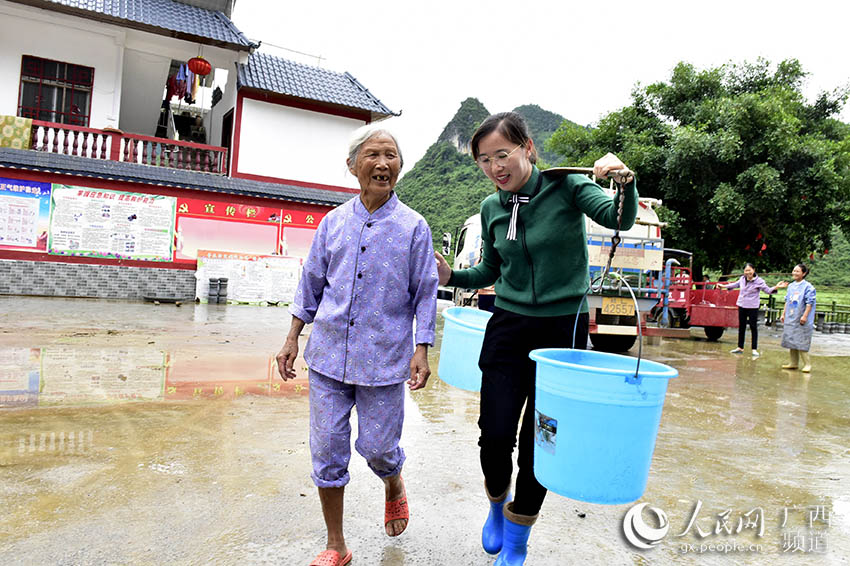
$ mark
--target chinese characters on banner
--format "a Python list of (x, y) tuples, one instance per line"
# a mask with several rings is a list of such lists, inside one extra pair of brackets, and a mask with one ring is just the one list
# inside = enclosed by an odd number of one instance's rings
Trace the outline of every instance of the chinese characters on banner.
[(282, 221), (282, 228), (279, 242), (281, 255), (299, 257), (306, 260), (317, 226), (326, 213), (311, 212), (292, 210), (284, 210), (284, 215)]
[(51, 185), (35, 181), (0, 178), (0, 249), (19, 249), (23, 251), (45, 252), (47, 248)]
[(54, 184), (50, 220), (49, 253), (54, 254), (106, 258), (160, 261), (170, 261), (172, 257), (173, 230), (176, 201), (174, 197), (103, 190)]
[[(324, 213), (310, 212), (237, 204), (218, 201), (178, 198), (177, 206), (174, 252), (174, 262), (194, 262), (198, 257), (198, 250), (202, 249), (249, 254), (306, 257), (315, 229)], [(293, 241), (291, 246), (286, 241)]]

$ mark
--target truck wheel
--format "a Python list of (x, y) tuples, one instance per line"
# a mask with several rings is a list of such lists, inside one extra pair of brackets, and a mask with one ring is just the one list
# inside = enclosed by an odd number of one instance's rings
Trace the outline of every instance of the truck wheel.
[(704, 331), (706, 336), (709, 341), (718, 341), (722, 336), (724, 332), (725, 328), (723, 327), (704, 327)]
[(661, 319), (663, 307), (655, 306), (650, 310), (650, 312), (647, 316), (646, 321), (649, 322), (659, 323)]
[(598, 350), (611, 353), (626, 352), (634, 345), (637, 337), (633, 335), (590, 334), (590, 339), (593, 346), (594, 350)]
[(676, 321), (679, 328), (690, 328), (690, 320), (686, 309), (673, 309), (674, 316)]

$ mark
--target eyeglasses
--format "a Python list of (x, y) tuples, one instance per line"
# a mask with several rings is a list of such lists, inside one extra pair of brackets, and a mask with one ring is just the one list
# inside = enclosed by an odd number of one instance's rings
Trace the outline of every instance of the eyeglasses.
[(494, 165), (504, 166), (507, 161), (512, 154), (524, 145), (520, 144), (509, 152), (501, 151), (496, 153), (492, 158), (488, 156), (484, 155), (479, 156), (477, 160), (478, 165), (483, 168)]

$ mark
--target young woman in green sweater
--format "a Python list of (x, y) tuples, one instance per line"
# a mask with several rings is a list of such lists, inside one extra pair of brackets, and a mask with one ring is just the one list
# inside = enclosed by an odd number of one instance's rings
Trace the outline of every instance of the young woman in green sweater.
[[(482, 532), (482, 543), (487, 553), (499, 554), (496, 566), (524, 565), (528, 538), (547, 491), (534, 477), (533, 464), (535, 364), (527, 355), (536, 348), (573, 347), (573, 330), (578, 316), (575, 347), (585, 349), (588, 335), (588, 317), (586, 305), (578, 312), (590, 281), (584, 215), (609, 228), (617, 228), (617, 203), (585, 175), (554, 175), (536, 169), (536, 151), (524, 119), (513, 111), (489, 116), (474, 133), (471, 143), (472, 156), (498, 190), (483, 201), (481, 208), (483, 251), (480, 263), (468, 269), (453, 271), (440, 253), (436, 253), (440, 284), (469, 288), (483, 288), (495, 283), (496, 295), (494, 313), (488, 323), (479, 362), (483, 374), (480, 401), (480, 458), (491, 509)], [(637, 213), (637, 195), (631, 175), (618, 181), (626, 184), (621, 230), (632, 227)], [(610, 152), (594, 164), (594, 174), (601, 179), (628, 168)], [(515, 498), (511, 501), (512, 454), (519, 428), (518, 472)]]

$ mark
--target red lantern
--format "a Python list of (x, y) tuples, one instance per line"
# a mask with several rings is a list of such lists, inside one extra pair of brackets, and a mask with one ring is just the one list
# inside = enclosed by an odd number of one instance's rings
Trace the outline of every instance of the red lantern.
[(189, 70), (191, 70), (194, 74), (204, 76), (208, 75), (211, 71), (211, 64), (202, 57), (198, 56), (192, 58), (187, 62)]

